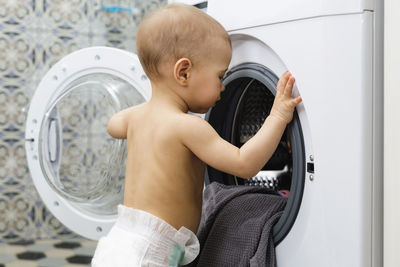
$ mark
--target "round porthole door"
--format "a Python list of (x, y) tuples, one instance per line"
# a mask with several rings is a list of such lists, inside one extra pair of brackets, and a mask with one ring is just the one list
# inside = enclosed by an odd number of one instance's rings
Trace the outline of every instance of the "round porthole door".
[[(226, 89), (221, 95), (221, 100), (207, 114), (206, 118), (221, 137), (239, 147), (255, 135), (269, 114), (275, 97), (278, 78), (270, 69), (257, 63), (243, 63), (228, 70), (223, 82)], [(289, 232), (294, 223), (301, 205), (303, 195), (305, 171), (305, 149), (301, 123), (296, 110), (292, 121), (287, 127), (276, 150), (270, 159), (262, 169), (254, 178), (244, 179), (219, 171), (208, 166), (206, 174), (206, 183), (215, 182), (232, 185), (262, 186), (277, 192), (287, 199), (286, 207), (280, 219), (273, 228), (274, 244), (279, 244)]]
[(106, 234), (116, 220), (117, 205), (123, 202), (125, 149), (125, 141), (111, 138), (107, 132), (107, 120), (119, 110), (148, 101), (151, 96), (151, 87), (136, 55), (122, 50), (106, 47), (93, 47), (80, 50), (66, 56), (51, 68), (42, 79), (31, 101), (27, 118), (25, 136), (27, 161), (34, 184), (46, 206), (63, 224), (76, 233), (91, 239), (97, 239)]

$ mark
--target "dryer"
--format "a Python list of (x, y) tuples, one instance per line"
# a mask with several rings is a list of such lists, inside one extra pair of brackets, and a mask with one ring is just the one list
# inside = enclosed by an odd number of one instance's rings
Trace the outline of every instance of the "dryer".
[(216, 106), (209, 111), (206, 117), (223, 138), (239, 146), (255, 134), (268, 114), (272, 104), (278, 79), (286, 70), (290, 70), (296, 79), (294, 94), (302, 96), (303, 102), (298, 105), (293, 120), (287, 129), (276, 152), (258, 175), (250, 180), (245, 180), (208, 168), (208, 182), (216, 181), (228, 184), (247, 184), (251, 186), (266, 186), (289, 194), (287, 207), (274, 229), (278, 267), (306, 266), (359, 267), (382, 266), (382, 146), (383, 96), (382, 33), (382, 1), (316, 0), (267, 1), (259, 0), (242, 1), (222, 0), (208, 0), (207, 13), (220, 22), (230, 34), (233, 51), (232, 60), (224, 81), (226, 88)]

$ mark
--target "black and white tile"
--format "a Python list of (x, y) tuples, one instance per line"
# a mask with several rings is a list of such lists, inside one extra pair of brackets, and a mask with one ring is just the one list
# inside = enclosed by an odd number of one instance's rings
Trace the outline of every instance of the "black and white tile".
[(53, 239), (49, 240), (23, 241), (13, 242), (8, 244), (4, 243), (0, 243), (0, 266), (7, 267), (74, 267), (89, 266), (97, 244), (97, 241), (93, 241), (80, 238), (74, 238), (76, 239), (58, 240)]

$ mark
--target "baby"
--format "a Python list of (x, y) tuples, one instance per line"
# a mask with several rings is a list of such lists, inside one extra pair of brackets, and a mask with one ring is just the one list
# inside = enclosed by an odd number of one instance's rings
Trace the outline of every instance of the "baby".
[(137, 49), (140, 61), (151, 82), (152, 96), (149, 102), (120, 111), (109, 120), (108, 133), (115, 138), (127, 138), (127, 159), (124, 198), (124, 204), (118, 206), (118, 218), (108, 235), (100, 240), (92, 262), (93, 266), (176, 266), (189, 263), (195, 259), (199, 252), (199, 243), (195, 235), (200, 222), (205, 168), (206, 164), (224, 172), (243, 178), (249, 178), (255, 176), (273, 154), (287, 125), (292, 119), (294, 108), (301, 101), (301, 97), (291, 98), (294, 79), (289, 72), (284, 73), (277, 85), (277, 93), (270, 114), (257, 134), (247, 142), (240, 149), (221, 138), (206, 120), (187, 112), (205, 113), (216, 104), (225, 88), (221, 81), (230, 64), (232, 49), (228, 34), (220, 24), (201, 10), (191, 6), (179, 4), (171, 4), (163, 7), (147, 15), (139, 26), (137, 34)]

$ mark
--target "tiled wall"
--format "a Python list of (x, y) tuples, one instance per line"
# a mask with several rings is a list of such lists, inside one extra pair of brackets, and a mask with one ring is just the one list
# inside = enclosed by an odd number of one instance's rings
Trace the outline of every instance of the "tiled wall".
[(135, 35), (136, 29), (144, 13), (158, 5), (166, 0), (143, 0), (119, 1), (124, 3), (130, 2), (133, 12), (109, 12), (100, 10), (101, 5), (106, 1), (96, 0), (0, 0), (0, 242), (7, 242), (28, 239), (71, 237), (75, 235), (60, 223), (46, 208), (40, 198), (32, 182), (25, 157), (24, 132), (26, 113), (30, 100), (41, 78), (52, 65), (64, 56), (75, 50), (90, 46), (100, 45), (111, 46), (135, 52)]

